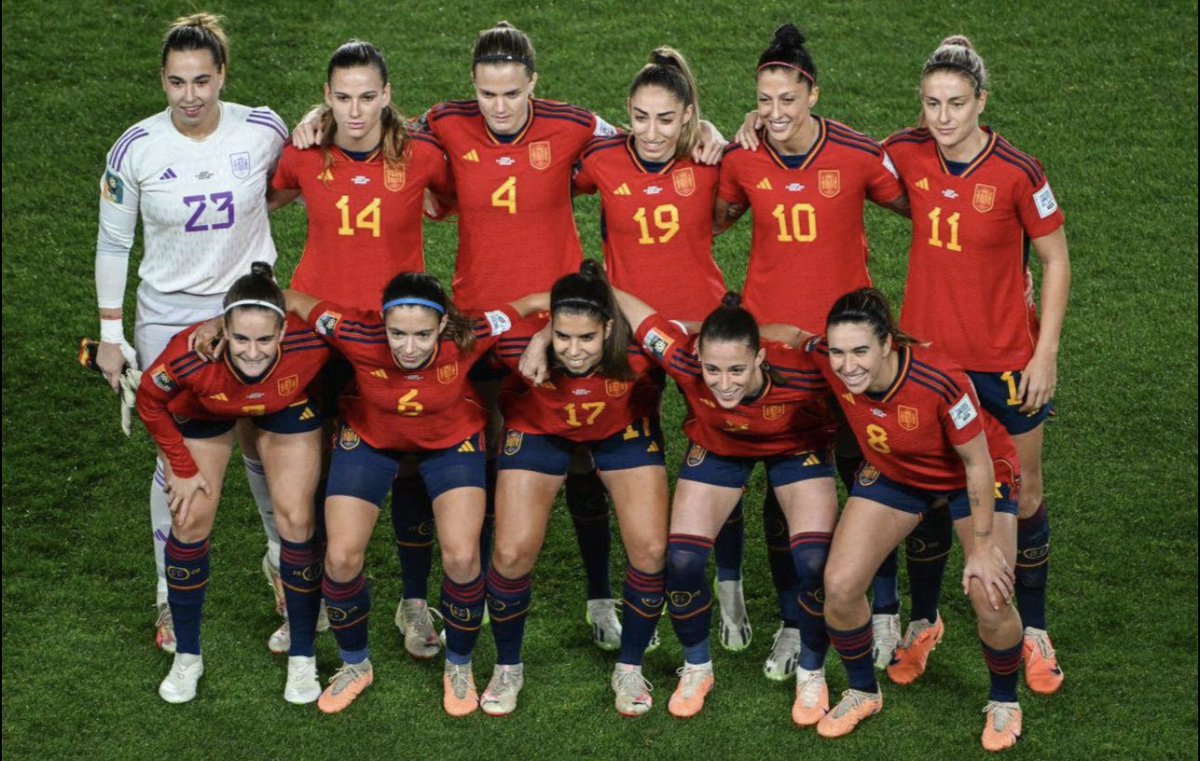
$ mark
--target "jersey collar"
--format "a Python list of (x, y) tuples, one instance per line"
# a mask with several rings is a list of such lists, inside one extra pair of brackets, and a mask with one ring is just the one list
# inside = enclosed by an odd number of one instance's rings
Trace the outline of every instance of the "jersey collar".
[(516, 145), (520, 143), (528, 133), (532, 126), (534, 121), (535, 112), (534, 107), (534, 98), (531, 97), (527, 105), (527, 118), (525, 124), (517, 135), (510, 140), (503, 140), (494, 133), (488, 125), (486, 119), (484, 119), (484, 128), (487, 136), (493, 145)]
[(897, 376), (886, 390), (880, 394), (867, 393), (868, 398), (880, 403), (887, 403), (892, 400), (907, 379), (911, 367), (912, 357), (911, 347), (903, 346), (898, 349), (899, 360)]
[[(805, 160), (796, 171), (802, 171), (808, 169), (814, 162), (826, 143), (828, 131), (825, 119), (815, 115), (812, 117), (816, 120), (818, 127), (818, 135), (813, 145), (808, 152)], [(767, 138), (765, 128), (761, 136), (761, 144), (769, 157), (776, 165), (785, 170), (790, 169), (780, 153), (773, 147)]]
[(637, 154), (633, 133), (626, 136), (625, 148), (630, 160), (639, 172), (649, 174), (665, 175), (671, 170), (676, 162), (674, 156), (667, 162), (656, 172), (651, 172)]
[[(997, 134), (985, 125), (982, 129), (988, 134), (988, 139), (983, 149), (974, 158), (969, 161), (965, 170), (957, 176), (966, 178), (983, 164), (994, 152), (997, 142)], [(946, 160), (941, 151), (940, 146), (936, 150), (939, 166), (945, 175), (954, 176), (947, 165)]]

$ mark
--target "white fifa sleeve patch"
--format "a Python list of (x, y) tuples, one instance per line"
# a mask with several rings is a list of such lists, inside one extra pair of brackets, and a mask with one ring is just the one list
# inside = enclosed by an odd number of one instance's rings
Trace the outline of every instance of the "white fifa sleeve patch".
[(893, 177), (898, 178), (898, 174), (890, 157), (885, 151), (883, 157), (883, 165)]
[(1044, 219), (1048, 217), (1058, 210), (1058, 206), (1048, 181), (1041, 188), (1033, 194), (1033, 199), (1037, 209), (1040, 218)]
[(963, 398), (950, 408), (950, 416), (957, 430), (961, 430), (973, 421), (978, 417), (978, 413), (968, 394), (961, 397)]
[(507, 315), (501, 311), (486, 311), (484, 316), (490, 327), (491, 331), (491, 335), (496, 336), (504, 333), (511, 329), (512, 325), (511, 321)]

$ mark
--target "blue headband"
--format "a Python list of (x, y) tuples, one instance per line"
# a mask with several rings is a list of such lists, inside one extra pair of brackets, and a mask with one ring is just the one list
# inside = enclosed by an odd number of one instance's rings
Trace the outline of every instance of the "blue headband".
[(402, 306), (422, 306), (444, 315), (446, 311), (445, 307), (433, 301), (425, 299), (412, 297), (402, 297), (385, 302), (382, 308), (383, 314), (393, 307)]

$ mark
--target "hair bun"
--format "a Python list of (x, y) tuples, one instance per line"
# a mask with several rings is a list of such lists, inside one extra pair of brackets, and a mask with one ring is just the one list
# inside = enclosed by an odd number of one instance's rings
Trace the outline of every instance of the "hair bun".
[(774, 33), (773, 44), (793, 48), (798, 48), (803, 46), (807, 40), (798, 27), (790, 23), (779, 26)]
[(742, 309), (742, 299), (739, 293), (735, 291), (727, 291), (721, 301), (721, 306), (732, 309)]
[(269, 263), (261, 261), (257, 261), (251, 264), (250, 274), (252, 275), (264, 277), (274, 282), (273, 268)]
[(975, 50), (970, 39), (963, 35), (952, 35), (943, 39), (939, 46), (955, 45), (963, 47), (969, 50)]
[(587, 258), (582, 261), (579, 270), (579, 274), (587, 280), (604, 280), (604, 272), (601, 264), (594, 259)]

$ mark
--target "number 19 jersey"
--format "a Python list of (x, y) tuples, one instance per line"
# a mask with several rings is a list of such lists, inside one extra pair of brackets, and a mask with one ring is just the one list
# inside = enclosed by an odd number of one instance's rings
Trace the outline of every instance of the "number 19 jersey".
[(514, 137), (498, 136), (488, 128), (476, 101), (452, 101), (436, 105), (428, 114), (428, 128), (445, 146), (456, 184), (459, 242), (453, 284), (454, 300), (460, 309), (480, 309), (490, 304), (514, 301), (532, 292), (547, 291), (560, 276), (577, 270), (583, 254), (574, 218), (570, 187), (572, 169), (582, 150), (597, 130), (598, 119), (589, 111), (562, 103), (532, 98), (525, 127)]

